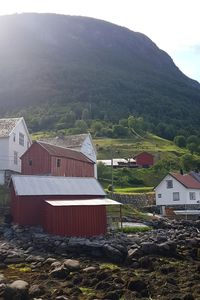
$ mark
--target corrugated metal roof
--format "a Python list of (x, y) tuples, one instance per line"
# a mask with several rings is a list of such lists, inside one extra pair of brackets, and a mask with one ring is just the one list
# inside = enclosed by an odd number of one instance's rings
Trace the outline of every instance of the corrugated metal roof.
[(62, 157), (71, 158), (75, 160), (82, 161), (94, 164), (94, 162), (92, 161), (82, 153), (78, 151), (70, 149), (69, 149), (62, 147), (49, 144), (45, 142), (39, 141), (34, 142), (37, 143), (47, 150), (50, 155), (55, 156)]
[(106, 195), (103, 189), (99, 183), (95, 178), (75, 177), (69, 177), (47, 176), (20, 175), (13, 175), (12, 180), (14, 187), (16, 195), (22, 196), (28, 195), (26, 196), (48, 195), (85, 195), (104, 196)]
[(13, 130), (16, 126), (18, 122), (19, 122), (21, 118), (7, 118), (3, 119), (0, 119), (0, 138), (3, 137), (8, 137)]
[(104, 198), (100, 199), (96, 199), (78, 200), (62, 200), (52, 201), (46, 200), (47, 203), (53, 206), (92, 206), (109, 205), (122, 205), (122, 204), (116, 201), (107, 198)]

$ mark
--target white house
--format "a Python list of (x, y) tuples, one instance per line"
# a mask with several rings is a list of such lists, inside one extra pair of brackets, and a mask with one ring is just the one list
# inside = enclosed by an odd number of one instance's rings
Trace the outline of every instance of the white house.
[(181, 207), (185, 209), (189, 208), (194, 207), (194, 208), (200, 204), (200, 182), (191, 174), (187, 174), (183, 175), (178, 173), (169, 173), (160, 183), (155, 189), (156, 197), (156, 204), (162, 208), (162, 212), (165, 216), (165, 207), (176, 207)]
[(23, 153), (28, 149), (31, 144), (31, 139), (26, 125), (23, 117), (19, 118), (10, 118), (0, 119), (0, 184), (4, 184), (7, 178), (13, 173), (21, 173), (21, 162), (20, 158)]
[(97, 152), (91, 136), (89, 132), (88, 134), (79, 134), (75, 135), (63, 136), (59, 137), (42, 139), (41, 141), (44, 141), (54, 145), (63, 147), (68, 148), (79, 151), (81, 152), (95, 163), (94, 166), (94, 172), (96, 179), (97, 177)]

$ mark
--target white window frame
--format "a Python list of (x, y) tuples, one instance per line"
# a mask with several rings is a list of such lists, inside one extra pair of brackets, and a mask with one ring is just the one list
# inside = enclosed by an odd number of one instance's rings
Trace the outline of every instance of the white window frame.
[(189, 192), (189, 199), (192, 200), (196, 200), (196, 193), (194, 192)]
[(19, 145), (24, 146), (24, 143), (25, 137), (23, 133), (19, 132)]
[(173, 180), (169, 179), (171, 180), (166, 180), (166, 185), (167, 189), (173, 188)]
[(178, 192), (173, 192), (173, 201), (180, 201), (180, 193)]
[(14, 164), (17, 165), (18, 165), (18, 152), (16, 151), (14, 151)]

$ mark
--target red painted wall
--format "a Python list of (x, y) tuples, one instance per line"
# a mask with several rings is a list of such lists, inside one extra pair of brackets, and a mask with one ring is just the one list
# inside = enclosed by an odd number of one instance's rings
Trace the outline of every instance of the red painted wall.
[(151, 153), (144, 152), (139, 154), (135, 157), (136, 163), (139, 166), (150, 166), (154, 164), (154, 159), (153, 155), (149, 154)]
[[(22, 164), (22, 175), (48, 175), (57, 176), (80, 177), (94, 177), (94, 167), (93, 163), (88, 162), (80, 161), (70, 158), (52, 156), (40, 145), (34, 142), (31, 146), (21, 158)], [(57, 159), (60, 159), (61, 164), (60, 167), (57, 167)], [(30, 159), (32, 161), (32, 165), (29, 164)]]
[[(10, 188), (11, 194), (11, 212), (13, 217), (13, 221), (15, 224), (32, 226), (39, 225), (43, 225), (44, 221), (44, 201), (47, 200), (66, 200), (87, 199), (93, 199), (97, 197), (95, 196), (73, 196), (65, 195), (59, 196), (61, 195), (49, 196), (17, 196), (14, 191), (14, 189), (12, 183)], [(98, 198), (105, 198), (103, 197), (99, 197), (98, 195)]]
[(105, 234), (107, 230), (107, 225), (106, 210), (105, 206), (86, 206), (64, 207), (56, 207), (52, 206), (47, 203), (44, 204), (44, 209), (43, 228), (49, 233), (58, 235), (73, 236), (79, 236), (86, 237), (98, 235)]
[[(25, 175), (38, 175), (38, 174), (42, 175), (46, 174), (50, 174), (51, 170), (51, 158), (47, 151), (42, 147), (39, 145), (35, 143), (33, 143), (29, 149), (25, 152), (21, 159), (22, 170), (22, 174)], [(32, 161), (32, 165), (28, 165), (30, 160)]]
[[(64, 158), (52, 156), (51, 159), (51, 175), (54, 176), (59, 176), (78, 177), (94, 177), (94, 167), (93, 163), (75, 160), (73, 159)], [(60, 167), (57, 167), (57, 159), (61, 159), (61, 163)]]

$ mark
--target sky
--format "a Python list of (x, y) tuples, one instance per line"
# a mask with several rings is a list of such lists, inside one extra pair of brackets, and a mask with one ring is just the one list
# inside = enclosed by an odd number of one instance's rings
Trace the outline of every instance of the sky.
[(126, 27), (134, 31), (140, 32), (146, 35), (160, 48), (168, 53), (172, 58), (174, 62), (184, 74), (200, 82), (200, 19), (199, 15), (200, 9), (200, 0), (0, 0), (0, 15), (28, 12), (52, 13), (87, 16), (108, 21), (115, 24)]

